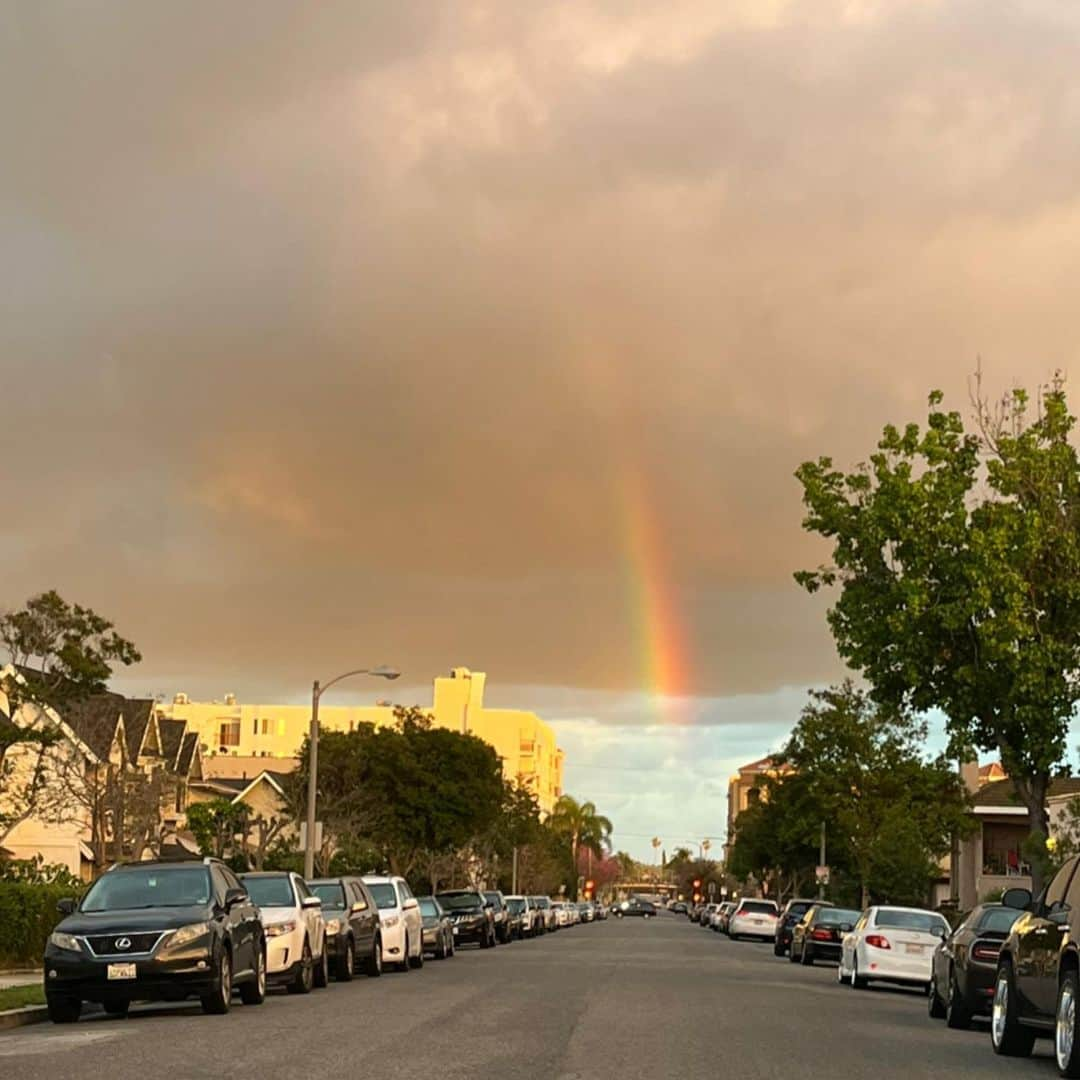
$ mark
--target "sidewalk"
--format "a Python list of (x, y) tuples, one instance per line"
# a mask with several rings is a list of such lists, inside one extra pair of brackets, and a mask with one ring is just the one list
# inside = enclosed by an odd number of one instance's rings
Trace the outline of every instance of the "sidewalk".
[(39, 971), (7, 972), (0, 971), (0, 990), (21, 986), (40, 985), (43, 980), (43, 973)]

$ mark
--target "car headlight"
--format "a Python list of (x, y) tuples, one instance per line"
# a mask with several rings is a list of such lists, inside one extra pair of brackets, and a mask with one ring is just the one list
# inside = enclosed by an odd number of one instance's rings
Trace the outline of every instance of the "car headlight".
[(334, 918), (326, 920), (325, 925), (327, 935), (335, 936), (340, 932), (341, 926), (340, 919)]
[(167, 947), (174, 947), (182, 946), (196, 939), (209, 934), (210, 930), (209, 922), (201, 922), (183, 926), (174, 931), (168, 940)]
[(382, 917), (382, 925), (388, 928), (391, 928), (399, 924), (400, 917), (396, 915), (390, 915)]
[(82, 951), (81, 946), (77, 938), (70, 934), (59, 931), (55, 931), (50, 936), (49, 940), (52, 945), (59, 949), (67, 951), (78, 952)]
[(296, 921), (287, 921), (285, 922), (273, 923), (265, 926), (265, 933), (267, 937), (273, 937), (285, 935), (293, 932), (296, 928)]

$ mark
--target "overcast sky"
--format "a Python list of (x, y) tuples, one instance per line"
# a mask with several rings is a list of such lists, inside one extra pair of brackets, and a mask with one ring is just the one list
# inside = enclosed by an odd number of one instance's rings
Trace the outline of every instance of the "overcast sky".
[(11, 607), (49, 586), (110, 616), (146, 657), (122, 685), (130, 690), (300, 700), (311, 680), (356, 662), (394, 662), (407, 673), (402, 692), (428, 701), (430, 677), (461, 663), (489, 673), (493, 699), (551, 715), (568, 751), (568, 788), (612, 813), (620, 846), (647, 855), (649, 836), (722, 835), (727, 774), (775, 745), (795, 718), (805, 690), (839, 674), (821, 603), (798, 592), (790, 575), (825, 554), (803, 533), (795, 466), (822, 452), (848, 463), (867, 455), (883, 423), (919, 419), (932, 386), (962, 409), (978, 355), (995, 390), (1073, 367), (1080, 236), (1080, 8), (1054, 0), (593, 0), (472, 3), (109, 3), (14, 0), (0, 9), (0, 390), (3, 394), (0, 604)]

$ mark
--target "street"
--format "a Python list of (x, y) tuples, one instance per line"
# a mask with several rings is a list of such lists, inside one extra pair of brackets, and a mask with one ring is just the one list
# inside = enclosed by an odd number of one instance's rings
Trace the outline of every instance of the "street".
[(332, 986), (302, 999), (275, 992), (261, 1008), (235, 1006), (227, 1017), (204, 1017), (196, 1006), (136, 1008), (127, 1021), (93, 1017), (70, 1027), (42, 1025), (0, 1034), (0, 1074), (26, 1080), (168, 1077), (178, 1080), (227, 1076), (240, 1077), (516, 1077), (537, 1079), (737, 1076), (771, 1078), (786, 1074), (802, 1077), (1048, 1077), (1054, 1073), (1049, 1041), (1038, 1044), (1034, 1061), (995, 1058), (984, 1024), (969, 1032), (954, 1032), (928, 1019), (922, 994), (882, 987), (859, 992), (837, 985), (832, 966), (804, 968), (773, 957), (770, 944), (736, 943), (667, 913), (654, 920), (611, 920), (484, 952), (466, 948), (450, 961), (429, 961), (421, 971)]

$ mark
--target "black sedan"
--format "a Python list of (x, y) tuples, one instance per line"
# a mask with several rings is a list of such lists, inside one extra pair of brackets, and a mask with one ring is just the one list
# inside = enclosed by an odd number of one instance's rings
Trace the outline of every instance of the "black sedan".
[(831, 906), (828, 902), (811, 899), (794, 898), (787, 902), (778, 917), (774, 942), (774, 955), (779, 957), (783, 955), (790, 949), (794, 927), (798, 924), (809, 910), (816, 905)]
[(948, 1026), (957, 1029), (967, 1029), (974, 1015), (988, 1014), (993, 1000), (996, 970), (1001, 946), (1022, 912), (995, 902), (976, 906), (934, 952), (929, 993), (929, 1015), (935, 1019), (945, 1018)]
[(456, 944), (474, 943), (483, 948), (493, 947), (497, 940), (492, 907), (478, 891), (462, 889), (437, 893), (436, 899), (452, 920), (454, 940)]
[(454, 955), (454, 939), (453, 920), (434, 896), (421, 896), (418, 900), (422, 921), (422, 940), (424, 952), (433, 954), (436, 959), (444, 959)]
[(657, 908), (650, 902), (636, 896), (631, 897), (618, 903), (613, 909), (613, 913), (617, 918), (630, 917), (642, 917), (648, 919), (657, 915)]
[(814, 904), (795, 925), (792, 930), (789, 959), (792, 963), (800, 962), (808, 967), (817, 959), (829, 959), (839, 961), (844, 935), (852, 930), (861, 915), (859, 911)]

